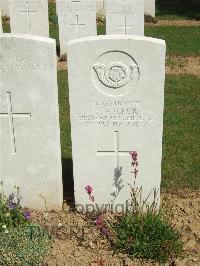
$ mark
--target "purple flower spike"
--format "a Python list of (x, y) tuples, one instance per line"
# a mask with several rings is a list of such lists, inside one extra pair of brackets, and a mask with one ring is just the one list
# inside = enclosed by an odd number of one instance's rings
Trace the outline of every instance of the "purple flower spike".
[(31, 218), (31, 214), (28, 210), (27, 212), (24, 212), (24, 217), (26, 220), (30, 220)]
[(11, 209), (15, 209), (17, 205), (14, 198), (14, 194), (13, 193), (9, 196), (8, 201), (8, 207)]

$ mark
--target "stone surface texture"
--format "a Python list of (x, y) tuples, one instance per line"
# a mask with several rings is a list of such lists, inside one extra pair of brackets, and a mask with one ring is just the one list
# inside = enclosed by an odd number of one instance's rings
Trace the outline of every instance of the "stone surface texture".
[(93, 0), (61, 0), (57, 2), (57, 7), (59, 27), (60, 49), (62, 55), (66, 54), (67, 47), (66, 49), (67, 42), (73, 39), (84, 37), (97, 35), (96, 20), (96, 2)]
[(96, 5), (97, 9), (97, 15), (104, 16), (106, 15), (106, 0), (97, 0), (97, 7)]
[(144, 35), (144, 0), (110, 0), (106, 2), (106, 34), (123, 35), (140, 35), (140, 36)]
[[(74, 174), (75, 192), (75, 199), (78, 204), (82, 204), (82, 208), (91, 203), (93, 198), (89, 198), (85, 190), (86, 185), (92, 186), (93, 190), (90, 196), (94, 196), (95, 201), (101, 208), (102, 204), (111, 204), (120, 211), (118, 204), (123, 204), (124, 211), (126, 200), (130, 199), (130, 188), (128, 184), (134, 185), (134, 168), (131, 164), (132, 160), (129, 152), (137, 151), (138, 156), (137, 177), (135, 186), (142, 189), (142, 199), (148, 198), (150, 204), (153, 200), (153, 188), (160, 189), (161, 173), (162, 143), (164, 96), (165, 62), (165, 44), (163, 40), (131, 35), (132, 36), (105, 36), (93, 37), (72, 41), (68, 45), (68, 69), (70, 104)], [(159, 191), (157, 198), (159, 205)]]
[(3, 34), (0, 38), (1, 53), (0, 56), (0, 157), (0, 179), (3, 183), (3, 190), (8, 194), (16, 192), (15, 186), (19, 187), (22, 200), (22, 205), (30, 208), (43, 209), (60, 209), (62, 205), (62, 199), (63, 195), (62, 182), (60, 136), (59, 119), (57, 77), (56, 64), (56, 47), (55, 40), (36, 36), (24, 35)]
[(9, 16), (9, 0), (0, 0), (0, 8), (2, 12), (2, 16)]
[(155, 0), (145, 0), (144, 10), (146, 14), (148, 14), (154, 17), (155, 17)]
[(48, 10), (48, 1), (46, 0), (22, 0), (16, 1), (10, 0), (9, 3), (10, 21), (11, 31), (12, 33), (27, 34), (36, 35), (45, 37), (49, 37), (49, 31)]

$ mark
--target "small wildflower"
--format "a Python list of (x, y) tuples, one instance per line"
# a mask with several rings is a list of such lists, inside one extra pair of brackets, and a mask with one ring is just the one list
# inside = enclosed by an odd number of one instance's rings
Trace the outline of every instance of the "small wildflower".
[(4, 232), (6, 234), (10, 233), (8, 232), (10, 231), (6, 229)]
[(8, 205), (10, 209), (14, 209), (18, 206), (17, 205), (14, 198), (14, 194), (13, 193), (9, 196), (8, 201)]
[(2, 224), (2, 228), (5, 229), (8, 227), (4, 224), (3, 226)]
[(31, 218), (31, 213), (27, 211), (28, 212), (24, 212), (24, 217), (26, 220), (30, 220)]
[(137, 157), (138, 155), (136, 151), (133, 151), (128, 153), (131, 155), (133, 161), (137, 161)]
[(93, 202), (94, 202), (94, 196), (92, 194), (93, 190), (92, 186), (88, 185), (85, 187), (85, 189), (88, 195), (90, 200)]
[(90, 196), (93, 190), (93, 188), (89, 185), (85, 187), (85, 189), (88, 195)]
[(109, 231), (104, 224), (103, 218), (101, 214), (97, 217), (96, 221), (96, 225), (99, 229), (103, 235), (108, 236), (109, 235)]
[(137, 168), (139, 164), (137, 160), (138, 160), (138, 155), (136, 151), (133, 151), (128, 153), (130, 154), (132, 159), (132, 164), (131, 162), (132, 167), (134, 167), (133, 171), (131, 172), (134, 174), (135, 180), (139, 171)]

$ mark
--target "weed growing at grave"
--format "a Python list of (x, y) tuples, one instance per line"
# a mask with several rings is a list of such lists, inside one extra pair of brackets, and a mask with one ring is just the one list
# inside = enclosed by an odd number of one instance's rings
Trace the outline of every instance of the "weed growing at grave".
[(3, 190), (1, 191), (0, 196), (0, 232), (9, 233), (9, 230), (20, 226), (24, 226), (27, 224), (29, 224), (30, 214), (31, 213), (22, 211), (22, 209), (20, 205), (19, 193), (19, 189), (17, 187), (17, 199), (15, 199), (14, 194), (12, 194), (8, 197), (4, 194)]
[[(131, 188), (131, 202), (129, 206), (130, 207), (128, 212), (118, 214), (108, 215), (104, 212), (98, 214), (96, 220), (96, 225), (103, 235), (109, 239), (113, 247), (118, 251), (127, 253), (131, 257), (140, 258), (138, 259), (155, 261), (161, 263), (165, 263), (179, 256), (182, 252), (183, 242), (182, 242), (180, 233), (175, 229), (164, 214), (162, 209), (158, 210), (157, 201), (157, 190), (154, 188), (152, 204), (148, 204), (147, 201), (151, 195), (151, 192), (144, 201), (142, 198), (142, 188), (136, 187), (136, 180), (139, 172), (138, 167), (139, 166), (138, 159), (138, 155), (136, 151), (130, 152), (130, 154), (132, 160), (131, 164), (133, 168), (132, 172), (134, 180), (134, 184)], [(93, 188), (90, 186), (86, 186), (86, 191), (90, 200), (94, 202), (94, 196), (92, 196)]]
[(31, 222), (31, 213), (28, 211), (24, 211), (20, 205), (19, 188), (17, 188), (17, 195), (15, 198), (13, 193), (8, 198), (5, 194), (2, 188), (0, 195), (0, 260), (1, 258), (0, 265), (37, 265), (43, 260), (47, 253), (50, 247), (51, 243), (51, 239), (47, 231), (43, 228), (38, 225)]
[(2, 231), (0, 234), (0, 251), (1, 265), (17, 265), (15, 266), (22, 265), (39, 265), (47, 254), (51, 244), (51, 240), (47, 231), (42, 228), (38, 225), (34, 224), (30, 224), (23, 227), (12, 228), (9, 232), (9, 235)]
[(154, 23), (155, 25), (158, 21), (159, 20), (154, 17), (148, 14), (145, 14), (144, 17), (145, 22), (150, 23)]
[(160, 263), (164, 263), (181, 254), (183, 244), (182, 242), (180, 233), (173, 227), (163, 213), (161, 208), (158, 212), (157, 203), (157, 193), (156, 188), (153, 192), (153, 200), (151, 205), (147, 204), (147, 200), (151, 195), (149, 194), (145, 200), (142, 200), (142, 188), (138, 188), (136, 185), (136, 181), (139, 170), (138, 169), (138, 156), (136, 152), (131, 152), (132, 164), (133, 169), (132, 173), (134, 176), (134, 184), (131, 188), (131, 211), (116, 218), (114, 222), (110, 224), (111, 240), (116, 249), (127, 253), (131, 256), (142, 259), (156, 261)]
[(111, 241), (117, 250), (128, 253), (130, 256), (147, 260), (151, 260), (159, 262), (164, 263), (180, 255), (183, 245), (181, 240), (180, 233), (162, 216), (161, 212), (157, 213), (154, 212), (150, 209), (143, 213), (138, 211), (135, 213), (128, 213), (123, 215), (119, 217), (111, 224), (110, 229), (112, 236)]

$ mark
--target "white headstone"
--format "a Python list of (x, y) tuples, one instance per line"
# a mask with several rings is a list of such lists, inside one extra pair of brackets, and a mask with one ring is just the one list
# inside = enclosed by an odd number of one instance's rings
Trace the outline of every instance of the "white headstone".
[(85, 188), (88, 184), (94, 188), (93, 195), (98, 206), (105, 204), (125, 204), (130, 197), (130, 188), (128, 184), (134, 184), (132, 161), (129, 152), (134, 151), (138, 152), (138, 169), (137, 186), (143, 188), (143, 200), (151, 192), (148, 202), (152, 201), (154, 188), (160, 189), (161, 173), (163, 118), (164, 96), (165, 62), (165, 44), (163, 40), (137, 36), (101, 36), (72, 41), (68, 44), (68, 70), (72, 139), (72, 145), (74, 172), (75, 196), (76, 203), (84, 205), (90, 203)]
[(97, 2), (97, 15), (104, 16), (106, 15), (106, 0), (96, 0)]
[(15, 185), (19, 186), (22, 199), (22, 205), (30, 208), (45, 209), (45, 202), (48, 209), (60, 209), (62, 205), (62, 197), (63, 193), (62, 186), (61, 156), (60, 141), (58, 98), (56, 59), (56, 47), (55, 40), (36, 36), (5, 34), (0, 37), (0, 44), (1, 48), (0, 55), (0, 140), (0, 181), (3, 181), (5, 192), (10, 193), (15, 192)]
[(145, 13), (150, 15), (154, 17), (155, 17), (155, 0), (145, 0), (145, 4), (144, 9)]
[(144, 35), (144, 0), (108, 0), (110, 1), (106, 1), (106, 34), (123, 35), (130, 35), (128, 34), (140, 35), (140, 36)]
[(66, 46), (67, 42), (73, 39), (90, 36), (93, 36), (97, 34), (96, 23), (96, 2), (93, 0), (58, 0), (57, 3), (58, 14), (59, 30), (60, 45), (61, 55), (66, 54)]
[(2, 12), (2, 16), (9, 16), (9, 0), (0, 0), (0, 8)]
[(3, 33), (2, 22), (1, 13), (1, 9), (0, 11), (0, 34)]
[(14, 33), (29, 34), (47, 37), (49, 36), (49, 31), (48, 10), (48, 1), (46, 0), (22, 0), (16, 1), (10, 0), (9, 4), (10, 12), (10, 20), (11, 32)]

